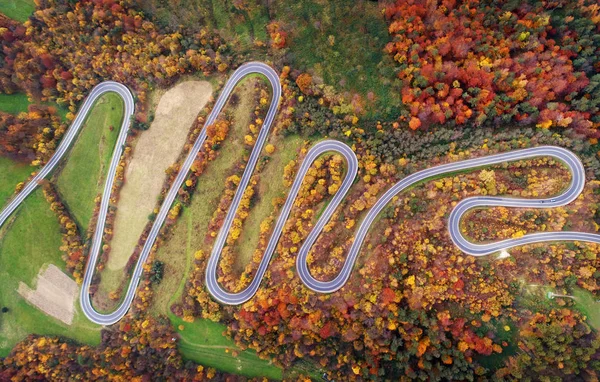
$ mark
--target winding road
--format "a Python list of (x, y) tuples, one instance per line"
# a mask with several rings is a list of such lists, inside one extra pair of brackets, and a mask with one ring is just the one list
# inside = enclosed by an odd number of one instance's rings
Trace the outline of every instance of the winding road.
[(300, 250), (297, 260), (297, 267), (300, 277), (305, 285), (312, 290), (322, 293), (332, 293), (341, 288), (347, 281), (368, 231), (379, 214), (397, 195), (408, 188), (425, 180), (459, 171), (470, 170), (501, 163), (539, 157), (551, 157), (562, 161), (570, 170), (572, 177), (571, 183), (567, 190), (560, 195), (545, 199), (524, 199), (505, 197), (471, 197), (460, 202), (450, 214), (448, 229), (452, 240), (458, 248), (469, 255), (484, 256), (526, 244), (553, 241), (578, 241), (600, 243), (600, 235), (587, 233), (562, 231), (527, 234), (520, 238), (504, 240), (492, 243), (478, 244), (468, 241), (463, 235), (460, 228), (460, 221), (463, 215), (472, 208), (488, 206), (493, 207), (499, 206), (529, 208), (548, 208), (566, 205), (576, 199), (583, 189), (585, 182), (585, 175), (582, 163), (575, 154), (563, 148), (554, 146), (542, 146), (533, 148), (520, 150), (440, 165), (414, 173), (401, 180), (388, 189), (384, 194), (367, 213), (356, 232), (353, 242), (341, 271), (332, 281), (318, 281), (310, 274), (306, 260), (309, 251), (316, 237), (311, 234)]
[[(410, 187), (425, 180), (458, 171), (470, 170), (505, 162), (545, 156), (554, 158), (564, 163), (572, 174), (571, 184), (561, 195), (545, 199), (523, 199), (503, 197), (474, 197), (463, 200), (451, 212), (448, 226), (450, 237), (457, 247), (469, 255), (483, 256), (525, 244), (552, 241), (579, 241), (600, 243), (600, 235), (580, 232), (548, 232), (528, 234), (523, 237), (482, 244), (470, 243), (461, 233), (460, 222), (463, 215), (472, 208), (498, 206), (528, 208), (551, 208), (565, 205), (576, 199), (583, 189), (585, 181), (584, 169), (578, 157), (568, 150), (553, 146), (543, 146), (441, 165), (420, 171), (406, 177), (389, 188), (368, 212), (356, 231), (353, 243), (340, 272), (332, 281), (320, 281), (315, 279), (308, 268), (307, 258), (311, 248), (352, 185), (358, 172), (358, 161), (354, 152), (344, 143), (333, 140), (325, 140), (318, 143), (309, 150), (300, 167), (276, 223), (264, 254), (254, 277), (245, 289), (237, 293), (228, 292), (220, 286), (217, 275), (220, 256), (240, 202), (261, 154), (277, 112), (281, 96), (281, 86), (278, 75), (270, 66), (259, 62), (249, 62), (238, 68), (226, 83), (204, 125), (212, 125), (226, 104), (236, 85), (247, 75), (259, 74), (265, 77), (272, 87), (272, 100), (255, 144), (222, 227), (219, 232), (208, 262), (206, 274), (206, 287), (215, 299), (224, 304), (236, 305), (248, 301), (257, 291), (274, 253), (286, 221), (295, 202), (303, 180), (314, 160), (324, 153), (336, 152), (345, 158), (347, 167), (342, 184), (300, 248), (296, 263), (298, 274), (302, 282), (313, 291), (321, 293), (331, 293), (337, 291), (347, 282), (366, 236), (380, 212), (400, 193)], [(206, 129), (202, 130), (186, 158), (155, 219), (133, 272), (124, 299), (116, 310), (106, 314), (96, 311), (91, 304), (89, 290), (100, 251), (111, 189), (134, 111), (134, 98), (126, 87), (116, 82), (108, 81), (96, 86), (84, 102), (74, 122), (65, 135), (52, 158), (7, 205), (0, 214), (0, 227), (23, 201), (55, 167), (69, 149), (94, 103), (100, 96), (108, 92), (114, 92), (120, 95), (125, 103), (125, 114), (103, 192), (100, 210), (81, 290), (80, 301), (83, 312), (92, 322), (103, 325), (114, 324), (126, 314), (135, 296), (136, 289), (143, 272), (143, 267), (153, 247), (160, 230), (177, 195), (206, 139)]]

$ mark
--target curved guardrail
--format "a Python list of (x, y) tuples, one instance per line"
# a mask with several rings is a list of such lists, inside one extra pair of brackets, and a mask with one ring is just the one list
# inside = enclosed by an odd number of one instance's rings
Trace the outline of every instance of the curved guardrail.
[[(337, 152), (345, 158), (347, 165), (346, 173), (340, 188), (311, 231), (299, 251), (296, 264), (300, 279), (311, 290), (322, 293), (331, 293), (341, 288), (347, 281), (368, 231), (380, 212), (400, 192), (424, 180), (457, 171), (473, 169), (504, 162), (544, 156), (549, 156), (564, 162), (572, 174), (572, 181), (567, 190), (557, 197), (542, 199), (522, 199), (502, 197), (474, 197), (463, 200), (452, 211), (449, 218), (449, 233), (456, 246), (469, 255), (482, 256), (520, 245), (550, 241), (568, 241), (573, 240), (600, 243), (600, 235), (580, 232), (548, 232), (528, 234), (523, 237), (482, 244), (470, 243), (462, 234), (460, 228), (461, 217), (471, 208), (500, 206), (511, 207), (548, 208), (566, 205), (576, 199), (583, 189), (585, 181), (584, 169), (578, 157), (567, 149), (551, 146), (543, 146), (441, 165), (412, 174), (393, 185), (384, 194), (367, 213), (357, 229), (353, 243), (340, 272), (332, 281), (317, 281), (309, 272), (307, 260), (310, 249), (335, 211), (346, 195), (358, 172), (358, 161), (353, 151), (344, 143), (333, 140), (325, 140), (312, 147), (303, 161), (279, 216), (255, 276), (245, 289), (237, 293), (225, 291), (218, 283), (217, 270), (219, 259), (238, 207), (254, 170), (278, 109), (281, 93), (281, 86), (277, 73), (268, 65), (258, 62), (249, 62), (238, 68), (227, 82), (206, 121), (205, 126), (213, 124), (224, 107), (238, 82), (248, 74), (261, 74), (269, 81), (273, 92), (270, 106), (222, 227), (219, 232), (208, 262), (206, 274), (206, 286), (214, 298), (221, 303), (235, 305), (249, 300), (257, 291), (271, 259), (303, 180), (312, 163), (324, 152)], [(125, 115), (112, 159), (104, 189), (97, 223), (81, 290), (80, 301), (84, 314), (96, 324), (109, 325), (119, 321), (127, 312), (132, 302), (147, 259), (171, 207), (194, 161), (206, 140), (206, 129), (202, 130), (185, 160), (160, 209), (152, 226), (134, 270), (124, 299), (116, 310), (107, 314), (97, 312), (91, 304), (89, 290), (101, 246), (109, 199), (116, 171), (134, 112), (134, 100), (128, 89), (119, 83), (108, 81), (96, 86), (84, 102), (76, 118), (50, 160), (7, 205), (0, 214), (0, 227), (37, 185), (39, 181), (48, 175), (67, 152), (95, 101), (106, 92), (114, 92), (120, 95), (125, 103)]]

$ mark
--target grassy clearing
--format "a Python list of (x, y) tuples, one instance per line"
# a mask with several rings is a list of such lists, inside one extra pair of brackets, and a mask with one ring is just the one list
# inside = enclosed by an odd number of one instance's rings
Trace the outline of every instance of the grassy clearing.
[(13, 114), (17, 114), (28, 111), (28, 107), (30, 103), (27, 96), (23, 93), (17, 93), (15, 94), (0, 94), (0, 110), (7, 113)]
[(29, 17), (35, 10), (35, 4), (33, 0), (2, 0), (0, 3), (0, 12), (8, 17), (17, 21), (22, 22), (26, 21)]
[[(22, 93), (8, 94), (0, 94), (0, 111), (16, 115), (22, 112), (28, 112), (28, 107), (31, 103), (28, 98), (26, 94)], [(42, 102), (37, 104), (55, 107), (58, 115), (62, 118), (63, 121), (70, 123), (66, 118), (67, 113), (69, 112), (68, 108), (59, 105), (53, 102)]]
[(596, 298), (589, 292), (581, 288), (577, 288), (573, 291), (573, 295), (575, 298), (575, 304), (576, 308), (582, 312), (587, 318), (587, 322), (596, 330), (600, 330), (600, 302), (598, 302), (598, 298)]
[[(101, 313), (112, 313), (118, 306), (121, 301), (122, 301), (129, 282), (130, 275), (126, 273), (124, 269), (112, 270), (106, 267), (101, 272), (101, 280), (98, 286), (98, 291), (92, 296), (92, 304), (97, 311)], [(114, 300), (109, 297), (110, 293), (116, 290), (124, 281), (126, 282), (125, 286), (119, 298)], [(127, 277), (127, 281), (123, 279)]]
[(195, 28), (199, 25), (204, 25), (209, 29), (218, 29), (221, 35), (231, 42), (236, 49), (248, 52), (254, 47), (254, 42), (259, 41), (266, 43), (268, 38), (265, 26), (270, 22), (265, 7), (253, 7), (249, 11), (237, 9), (231, 1), (203, 0), (181, 0), (177, 4), (156, 0), (136, 0), (140, 8), (153, 18), (158, 25), (165, 27), (175, 27), (181, 25), (190, 28)]
[(291, 4), (275, 1), (277, 20), (283, 20), (290, 32), (289, 53), (295, 68), (312, 71), (315, 75), (322, 78), (326, 84), (334, 86), (339, 90), (359, 93), (365, 99), (371, 91), (376, 99), (367, 112), (370, 118), (384, 118), (388, 116), (397, 116), (399, 112), (398, 107), (401, 103), (399, 97), (400, 84), (395, 78), (392, 60), (382, 51), (389, 40), (386, 24), (377, 3), (368, 1), (356, 2), (325, 2), (317, 0), (299, 0)]
[(43, 197), (42, 191), (38, 188), (17, 211), (12, 221), (7, 223), (0, 231), (0, 288), (0, 306), (9, 308), (9, 312), (0, 314), (0, 357), (6, 356), (15, 344), (31, 333), (66, 336), (81, 342), (95, 345), (100, 342), (100, 327), (89, 322), (78, 308), (72, 325), (68, 326), (59, 321), (48, 316), (28, 304), (16, 291), (21, 280), (31, 286), (32, 282), (43, 265), (51, 263), (65, 269), (59, 249), (61, 242), (60, 228), (56, 217)]
[(0, 157), (0, 207), (1, 209), (14, 193), (15, 187), (19, 182), (25, 181), (34, 170), (34, 168), (28, 165), (16, 162), (9, 159)]
[(194, 28), (198, 25), (205, 25), (212, 29), (217, 29), (234, 49), (255, 59), (264, 59), (268, 51), (261, 45), (270, 43), (266, 28), (271, 20), (279, 22), (288, 35), (288, 46), (285, 56), (286, 63), (296, 69), (310, 72), (338, 90), (360, 94), (367, 106), (366, 117), (373, 119), (395, 119), (400, 113), (400, 82), (396, 77), (392, 58), (384, 52), (384, 47), (390, 40), (387, 26), (378, 3), (370, 1), (351, 2), (312, 0), (300, 0), (289, 3), (273, 1), (255, 6), (246, 11), (236, 9), (233, 3), (214, 0), (182, 0), (176, 3), (157, 0), (137, 0), (138, 4), (160, 25), (174, 27), (180, 25)]
[[(81, 131), (69, 154), (68, 159), (62, 169), (55, 176), (56, 185), (64, 201), (75, 218), (83, 232), (86, 231), (93, 214), (96, 196), (101, 193), (104, 185), (106, 173), (108, 169), (123, 117), (123, 100), (116, 93), (108, 93), (99, 99), (89, 114)], [(114, 127), (113, 131), (109, 131), (110, 126)]]
[[(183, 356), (207, 366), (213, 367), (231, 373), (244, 375), (248, 377), (264, 377), (281, 380), (283, 376), (282, 370), (271, 363), (271, 361), (260, 359), (253, 350), (240, 351), (233, 341), (222, 335), (226, 329), (224, 325), (207, 320), (197, 320), (193, 323), (188, 323), (169, 313), (170, 319), (180, 335), (179, 348)], [(239, 353), (233, 356), (234, 351)]]

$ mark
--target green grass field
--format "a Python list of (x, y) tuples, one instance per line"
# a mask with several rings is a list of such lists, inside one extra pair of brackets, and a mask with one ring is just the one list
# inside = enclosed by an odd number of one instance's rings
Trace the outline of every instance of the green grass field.
[[(12, 114), (17, 114), (28, 111), (28, 107), (31, 103), (29, 102), (28, 98), (24, 93), (6, 94), (0, 94), (0, 111)], [(52, 102), (41, 102), (42, 105), (52, 106), (56, 108), (58, 114), (66, 123), (66, 116), (69, 111), (68, 108), (64, 107)]]
[[(253, 48), (254, 41), (268, 42), (268, 37), (265, 27), (269, 22), (268, 15), (264, 12), (253, 12), (243, 11), (236, 15), (231, 8), (227, 8), (224, 2), (216, 1), (212, 1), (214, 20), (216, 23), (215, 27), (224, 33), (230, 38), (235, 38), (239, 39), (238, 48), (249, 50)], [(237, 20), (243, 20), (243, 22), (237, 22)]]
[(252, 7), (246, 11), (236, 9), (233, 3), (213, 0), (182, 0), (176, 3), (159, 0), (137, 0), (138, 5), (159, 25), (175, 27), (181, 25), (193, 28), (197, 25), (206, 25), (211, 29), (218, 29), (220, 33), (230, 44), (234, 50), (258, 60), (265, 58), (267, 50), (260, 45), (269, 45), (269, 38), (266, 27), (272, 20), (278, 21), (287, 35), (286, 60), (293, 68), (310, 72), (338, 91), (359, 94), (367, 105), (365, 117), (372, 119), (395, 119), (400, 113), (401, 99), (400, 95), (401, 83), (396, 77), (393, 59), (384, 52), (385, 45), (390, 41), (387, 25), (378, 3), (370, 1), (351, 2), (312, 0), (299, 0), (292, 2), (269, 2), (267, 6)]
[[(260, 174), (260, 180), (258, 186), (260, 198), (254, 204), (250, 210), (249, 214), (242, 227), (242, 232), (236, 245), (235, 250), (238, 255), (237, 261), (238, 269), (242, 270), (251, 260), (254, 253), (258, 245), (260, 233), (260, 225), (273, 211), (272, 201), (276, 197), (286, 197), (289, 190), (283, 183), (284, 168), (291, 160), (296, 158), (298, 154), (298, 150), (302, 144), (302, 138), (298, 136), (288, 136), (271, 143), (276, 147), (276, 151), (270, 155), (270, 159)], [(262, 155), (267, 155), (264, 151)]]
[[(14, 193), (16, 184), (26, 180), (35, 169), (28, 165), (16, 162), (6, 158), (0, 158), (0, 209)], [(29, 104), (27, 97), (23, 94), (8, 95), (0, 94), (0, 111), (15, 114), (26, 111)]]
[(389, 40), (388, 29), (377, 3), (368, 1), (358, 2), (326, 2), (315, 0), (299, 0), (292, 3), (275, 2), (274, 6), (277, 20), (283, 20), (289, 32), (289, 53), (295, 68), (306, 70), (323, 79), (325, 84), (334, 86), (337, 90), (360, 94), (366, 103), (370, 91), (374, 97), (373, 104), (367, 108), (367, 116), (374, 119), (398, 115), (400, 102), (400, 85), (395, 76), (391, 60), (383, 50)]
[[(180, 335), (179, 348), (184, 358), (193, 360), (205, 366), (214, 367), (224, 371), (249, 377), (265, 377), (272, 379), (281, 380), (283, 376), (282, 370), (267, 360), (260, 359), (255, 352), (250, 350), (240, 351), (233, 341), (222, 335), (225, 329), (224, 325), (207, 320), (197, 320), (192, 323), (188, 323), (173, 315), (168, 315)], [(232, 351), (238, 351), (237, 356), (232, 355)], [(184, 330), (178, 329), (181, 324)]]
[[(55, 181), (58, 189), (64, 201), (82, 229), (82, 233), (86, 231), (93, 214), (95, 197), (101, 193), (104, 185), (106, 173), (108, 168), (123, 117), (123, 101), (119, 96), (113, 93), (108, 93), (100, 98), (90, 112), (82, 129), (68, 156), (63, 168), (55, 176)], [(114, 127), (113, 131), (109, 130), (110, 125)]]
[[(94, 345), (100, 342), (100, 327), (89, 322), (77, 306), (74, 323), (70, 326), (46, 315), (26, 302), (16, 291), (21, 281), (32, 287), (36, 275), (44, 265), (51, 264), (64, 268), (60, 250), (61, 240), (60, 228), (55, 214), (50, 210), (41, 190), (36, 190), (16, 212), (14, 219), (0, 230), (0, 275), (3, 281), (0, 285), (0, 306), (7, 307), (9, 311), (0, 315), (0, 356), (6, 356), (14, 345), (30, 333), (67, 336), (78, 341)], [(92, 215), (95, 197), (102, 187), (102, 169), (107, 168), (118, 133), (123, 114), (122, 100), (114, 94), (108, 94), (100, 100), (91, 113), (63, 168), (57, 176), (58, 187), (81, 226), (86, 229)], [(0, 157), (0, 203), (4, 204), (11, 196), (17, 183), (26, 180), (34, 168)], [(0, 95), (0, 110), (16, 114), (27, 110), (29, 102), (24, 94)], [(64, 118), (65, 110), (59, 108), (59, 112)], [(115, 126), (113, 133), (107, 127), (111, 125)]]
[(581, 288), (577, 288), (573, 291), (573, 295), (575, 298), (575, 304), (576, 308), (586, 315), (588, 323), (596, 330), (600, 330), (600, 302), (589, 292)]
[(18, 93), (14, 94), (0, 94), (0, 110), (12, 114), (17, 114), (28, 111), (28, 107), (30, 103), (27, 96), (23, 93)]
[(9, 312), (0, 314), (0, 357), (6, 356), (14, 345), (29, 334), (54, 335), (67, 336), (78, 341), (94, 345), (100, 343), (100, 327), (89, 323), (78, 308), (73, 324), (68, 326), (57, 320), (46, 315), (26, 302), (16, 291), (21, 281), (32, 287), (32, 282), (42, 266), (52, 263), (62, 269), (64, 266), (59, 249), (61, 242), (60, 228), (56, 216), (50, 209), (40, 188), (33, 193), (17, 211), (13, 221), (8, 223), (0, 231), (0, 297), (0, 306), (9, 308)]
[(2, 208), (8, 200), (14, 193), (16, 185), (20, 182), (25, 181), (34, 170), (33, 167), (13, 161), (9, 159), (0, 157), (0, 208)]
[(33, 0), (2, 0), (0, 3), (0, 13), (2, 13), (8, 17), (18, 21), (23, 22), (27, 20), (29, 16), (33, 13), (35, 9), (35, 5)]

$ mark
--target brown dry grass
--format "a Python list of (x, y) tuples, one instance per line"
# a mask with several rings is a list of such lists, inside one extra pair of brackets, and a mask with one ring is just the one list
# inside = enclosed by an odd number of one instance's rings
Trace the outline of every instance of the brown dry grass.
[(54, 265), (50, 264), (44, 271), (40, 270), (37, 278), (36, 289), (32, 289), (22, 282), (19, 283), (18, 293), (30, 303), (48, 315), (53, 317), (63, 322), (68, 325), (72, 323), (75, 311), (75, 303), (77, 295), (78, 287), (75, 281), (70, 278)]
[(176, 160), (182, 149), (192, 123), (212, 95), (212, 86), (207, 81), (189, 81), (181, 83), (168, 91), (162, 96), (155, 113), (155, 118), (149, 130), (143, 133), (135, 145), (131, 161), (128, 165), (125, 176), (125, 183), (120, 192), (114, 228), (114, 235), (111, 241), (112, 250), (106, 267), (111, 270), (123, 269), (133, 251), (155, 205), (166, 178), (165, 172)]

